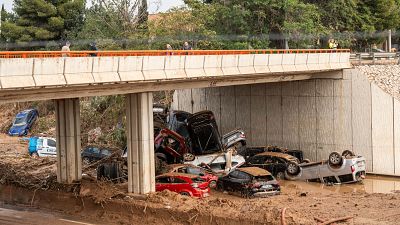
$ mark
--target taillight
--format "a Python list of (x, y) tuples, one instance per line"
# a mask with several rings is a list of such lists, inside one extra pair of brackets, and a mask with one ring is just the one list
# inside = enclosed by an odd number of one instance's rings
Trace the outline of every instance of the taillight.
[(351, 171), (354, 172), (355, 171), (355, 167), (353, 166), (351, 166)]
[(244, 133), (242, 133), (241, 135), (240, 133), (240, 138), (245, 138), (246, 137)]

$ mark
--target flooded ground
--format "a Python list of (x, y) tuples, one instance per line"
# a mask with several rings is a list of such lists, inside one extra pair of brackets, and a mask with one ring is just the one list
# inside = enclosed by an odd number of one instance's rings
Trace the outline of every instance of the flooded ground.
[(293, 190), (303, 192), (307, 192), (311, 191), (325, 193), (358, 193), (362, 194), (365, 193), (369, 194), (376, 193), (400, 193), (400, 178), (394, 177), (381, 176), (373, 175), (367, 175), (367, 177), (362, 183), (344, 184), (340, 184), (328, 185), (320, 183), (312, 182), (290, 181), (281, 181), (283, 192)]

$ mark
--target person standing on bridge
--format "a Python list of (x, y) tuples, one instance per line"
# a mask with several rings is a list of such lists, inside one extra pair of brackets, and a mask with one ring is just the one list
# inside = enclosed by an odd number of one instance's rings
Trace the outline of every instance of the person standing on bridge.
[(167, 53), (165, 54), (169, 55), (173, 55), (173, 51), (172, 53), (173, 49), (172, 46), (169, 44), (167, 44), (166, 47)]
[[(64, 52), (69, 52), (70, 50), (70, 43), (68, 40), (62, 48), (61, 51)], [(62, 53), (62, 57), (68, 57), (69, 55), (69, 53)]]
[[(95, 42), (91, 42), (89, 45), (89, 50), (92, 51), (98, 51), (98, 47), (97, 47)], [(90, 53), (90, 56), (94, 57), (97, 56), (97, 53)]]
[(193, 50), (191, 44), (190, 46), (188, 42), (184, 42), (183, 48), (181, 49), (186, 50)]

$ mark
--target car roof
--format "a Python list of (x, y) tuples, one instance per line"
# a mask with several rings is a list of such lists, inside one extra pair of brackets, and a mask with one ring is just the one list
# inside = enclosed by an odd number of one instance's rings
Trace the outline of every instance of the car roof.
[(267, 176), (272, 174), (266, 170), (256, 167), (245, 167), (243, 168), (237, 168), (238, 171), (241, 171), (249, 174), (255, 176)]
[(171, 172), (169, 173), (162, 174), (157, 176), (158, 179), (158, 177), (171, 176), (178, 176), (190, 178), (195, 178), (200, 176), (196, 175), (183, 173), (174, 172)]
[(283, 158), (290, 161), (296, 160), (297, 158), (291, 155), (283, 153), (277, 152), (263, 152), (256, 155), (257, 156), (261, 156), (259, 155), (268, 156), (272, 156), (276, 157)]

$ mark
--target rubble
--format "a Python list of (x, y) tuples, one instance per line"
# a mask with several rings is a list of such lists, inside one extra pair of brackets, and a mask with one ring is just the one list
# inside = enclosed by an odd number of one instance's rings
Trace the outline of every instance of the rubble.
[(386, 92), (396, 98), (400, 100), (400, 65), (364, 65), (355, 67), (365, 74), (370, 81), (376, 84)]

